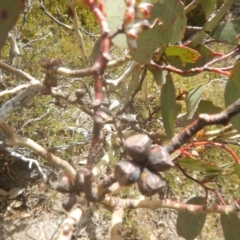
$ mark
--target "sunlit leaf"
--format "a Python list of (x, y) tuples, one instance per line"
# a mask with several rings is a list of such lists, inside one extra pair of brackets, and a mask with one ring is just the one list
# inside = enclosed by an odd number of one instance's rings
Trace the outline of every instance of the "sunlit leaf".
[[(111, 32), (116, 31), (116, 28), (117, 30), (120, 25), (121, 27), (123, 17), (126, 9), (126, 5), (124, 1), (109, 0), (105, 0), (105, 6), (106, 16), (109, 28), (110, 28)], [(123, 48), (127, 48), (128, 47), (127, 44), (125, 34), (118, 34), (117, 36), (112, 39), (113, 43), (119, 47)]]
[(207, 100), (201, 100), (196, 111), (197, 114), (205, 113), (210, 114), (215, 114), (220, 112), (221, 110), (222, 112), (222, 108), (216, 106), (211, 102), (213, 101)]
[[(199, 45), (198, 45), (193, 49), (191, 50), (196, 51), (197, 51), (200, 56), (195, 62), (191, 63), (184, 63), (179, 57), (175, 56), (168, 56), (166, 55), (165, 57), (169, 64), (175, 67), (185, 71), (189, 70), (193, 68), (201, 67), (215, 58), (215, 57), (220, 56), (222, 55), (216, 52), (215, 52), (205, 45), (201, 44)], [(183, 75), (187, 77), (193, 76), (198, 74), (197, 72), (193, 73), (189, 73)], [(187, 48), (190, 49), (192, 48)]]
[(187, 63), (195, 63), (200, 56), (200, 54), (196, 51), (190, 48), (182, 46), (171, 46), (167, 47), (164, 54), (169, 57), (170, 56), (174, 56), (180, 59), (183, 64), (185, 65)]
[[(206, 213), (196, 214), (191, 213), (186, 211), (187, 212), (179, 212), (177, 220), (176, 229), (177, 227), (177, 234), (182, 237), (183, 237), (187, 240), (192, 240), (196, 238), (200, 233), (205, 223), (207, 214)], [(206, 199), (202, 197), (195, 197), (186, 202), (187, 204), (200, 205), (206, 204)]]
[[(239, 61), (235, 63), (231, 72), (231, 74), (227, 82), (225, 89), (224, 96), (225, 102), (225, 106), (227, 107), (240, 98), (240, 61)], [(238, 130), (240, 130), (240, 114), (238, 114), (238, 115), (232, 118), (230, 122), (232, 123), (233, 127), (237, 129)]]
[(202, 93), (205, 87), (205, 85), (200, 85), (200, 86), (196, 88), (189, 91), (186, 97), (187, 116), (188, 119), (191, 119), (193, 116), (198, 106), (201, 99)]
[(123, 103), (123, 104), (127, 103), (130, 99), (132, 95), (135, 90), (139, 85), (141, 70), (140, 64), (137, 68), (136, 66), (134, 73), (133, 73), (131, 81), (129, 85), (126, 93), (125, 96)]
[(151, 13), (150, 21), (154, 22), (156, 18), (160, 19), (162, 23), (161, 38), (161, 40), (164, 46), (165, 46), (170, 43), (170, 44), (174, 44), (179, 41), (183, 38), (187, 22), (187, 19), (184, 13), (184, 6), (182, 2), (181, 1), (171, 0), (159, 0), (154, 3), (154, 7)]
[(216, 174), (220, 174), (223, 170), (219, 167), (212, 163), (207, 162), (202, 160), (195, 159), (187, 157), (185, 158), (184, 158), (179, 161), (178, 162), (179, 165), (184, 168), (187, 169), (195, 171), (198, 171), (206, 173)]
[[(149, 63), (156, 49), (159, 48), (159, 56), (160, 58), (166, 48), (169, 44), (173, 44), (181, 40), (184, 34), (187, 21), (186, 17), (184, 14), (184, 6), (181, 1), (171, 0), (158, 0), (152, 5), (154, 5), (149, 21), (156, 24), (151, 28), (138, 34), (137, 44), (137, 48), (135, 51), (131, 51), (130, 55), (132, 56), (134, 60), (144, 63)], [(160, 21), (155, 22), (156, 18)]]
[(228, 44), (237, 45), (237, 35), (240, 34), (240, 19), (235, 19), (237, 20), (231, 20), (233, 21), (219, 23), (216, 27), (211, 33), (211, 37), (220, 42), (226, 43)]
[(166, 83), (162, 86), (161, 97), (161, 109), (163, 124), (167, 135), (169, 139), (173, 137), (174, 135), (174, 128), (176, 116), (176, 101), (175, 88), (171, 75), (168, 73), (166, 77)]
[[(162, 43), (162, 38), (161, 34), (162, 30), (162, 26), (157, 23), (153, 26), (153, 27), (143, 32), (139, 33), (137, 43), (137, 49), (130, 52), (130, 54), (134, 60), (138, 61), (142, 63), (149, 63), (153, 56), (154, 52), (155, 51), (157, 47), (163, 47)], [(161, 52), (162, 50), (162, 52), (165, 50), (162, 48)]]
[(149, 70), (152, 74), (156, 83), (160, 86), (160, 85), (165, 84), (166, 80), (166, 77), (168, 73), (166, 70), (162, 70), (160, 71), (155, 69), (151, 67), (148, 68)]
[(0, 0), (0, 23), (1, 27), (0, 28), (0, 49), (2, 48), (4, 44), (8, 37), (8, 33), (12, 28), (16, 22), (24, 6), (24, 0), (5, 0), (7, 1), (2, 0), (1, 2)]
[(99, 50), (101, 42), (101, 38), (99, 38), (95, 43), (92, 49), (92, 51), (90, 57), (89, 57), (91, 62), (95, 62), (96, 59), (99, 53)]
[(236, 163), (234, 165), (234, 171), (235, 173), (238, 177), (240, 180), (240, 164)]
[(212, 14), (215, 9), (216, 4), (216, 0), (202, 0), (202, 7), (205, 14), (207, 20), (209, 18), (210, 14)]
[(219, 25), (219, 23), (224, 16), (228, 11), (232, 5), (235, 0), (228, 0), (223, 3), (221, 7), (212, 18), (209, 19), (203, 26), (201, 31), (196, 34), (188, 45), (190, 47), (194, 47), (201, 43), (204, 39), (207, 33), (207, 32), (211, 32), (215, 27)]
[(218, 166), (224, 170), (222, 171), (224, 171), (231, 167), (235, 165), (237, 163), (231, 162), (227, 162), (229, 163), (225, 163)]
[(236, 214), (230, 213), (232, 214), (221, 214), (221, 223), (224, 235), (225, 240), (239, 240), (240, 238), (240, 220)]

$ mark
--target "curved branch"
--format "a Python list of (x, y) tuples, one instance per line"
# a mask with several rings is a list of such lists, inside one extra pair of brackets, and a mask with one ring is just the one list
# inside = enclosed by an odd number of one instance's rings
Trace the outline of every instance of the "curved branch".
[(3, 133), (6, 137), (7, 138), (6, 142), (5, 142), (7, 146), (19, 146), (26, 147), (31, 150), (38, 155), (43, 158), (60, 168), (68, 175), (74, 179), (75, 179), (76, 175), (76, 172), (74, 168), (66, 161), (60, 158), (48, 151), (38, 144), (32, 140), (28, 138), (25, 138), (20, 136), (2, 119), (0, 119), (0, 128)]

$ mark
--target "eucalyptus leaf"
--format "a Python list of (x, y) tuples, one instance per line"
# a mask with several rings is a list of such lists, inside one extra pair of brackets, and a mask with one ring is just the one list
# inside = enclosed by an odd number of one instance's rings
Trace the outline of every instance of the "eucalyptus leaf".
[(161, 111), (163, 123), (166, 133), (169, 139), (171, 139), (174, 135), (174, 129), (176, 117), (176, 102), (175, 87), (171, 76), (169, 72), (166, 77), (166, 83), (162, 86), (161, 97)]
[(149, 20), (153, 25), (151, 28), (138, 34), (137, 45), (137, 49), (130, 52), (130, 54), (134, 60), (143, 63), (149, 63), (152, 58), (154, 53), (157, 48), (159, 48), (158, 56), (161, 57), (164, 52), (166, 47), (170, 44), (174, 44), (179, 41), (183, 38), (187, 22), (187, 19), (184, 13), (184, 6), (181, 1), (171, 0), (158, 0), (152, 5), (154, 6)]
[(167, 47), (164, 54), (167, 56), (174, 56), (180, 59), (183, 64), (185, 65), (187, 63), (195, 63), (198, 59), (200, 56), (200, 55), (196, 50), (183, 46), (170, 46), (168, 47)]
[(202, 30), (196, 34), (188, 45), (188, 47), (194, 47), (201, 43), (204, 39), (207, 33), (212, 31), (215, 27), (219, 25), (219, 23), (224, 16), (228, 11), (234, 2), (234, 0), (227, 0), (229, 1), (225, 1), (222, 5), (221, 8), (219, 8), (213, 16), (214, 17), (209, 18), (209, 19), (204, 25), (202, 28)]
[(205, 85), (201, 85), (196, 88), (189, 91), (186, 97), (187, 116), (187, 119), (191, 119), (196, 111), (201, 99), (202, 93), (205, 87)]
[[(200, 44), (193, 48), (186, 48), (198, 52), (199, 56), (195, 62), (194, 61), (190, 62), (185, 62), (180, 58), (177, 56), (165, 55), (165, 57), (167, 61), (171, 65), (182, 70), (187, 71), (193, 68), (201, 67), (205, 65), (207, 63), (211, 61), (216, 57), (222, 56), (219, 53), (214, 51), (207, 46), (203, 44)], [(198, 74), (200, 73), (194, 72), (188, 72), (190, 73), (185, 73), (184, 76), (187, 77), (193, 76)]]
[[(229, 78), (226, 84), (224, 94), (225, 103), (225, 107), (227, 107), (240, 98), (240, 61), (239, 61), (234, 64), (234, 65)], [(230, 121), (235, 129), (240, 130), (240, 114), (234, 116)]]
[(236, 163), (234, 165), (234, 171), (235, 173), (238, 177), (240, 180), (240, 164)]
[(202, 0), (202, 8), (205, 14), (206, 18), (207, 20), (211, 14), (212, 14), (215, 9), (216, 4), (216, 0)]
[(220, 112), (221, 110), (222, 112), (222, 108), (215, 106), (212, 101), (208, 100), (201, 100), (196, 111), (197, 114), (205, 113), (210, 114), (215, 114)]
[(216, 174), (220, 174), (223, 170), (219, 167), (212, 163), (207, 162), (202, 160), (198, 160), (188, 157), (184, 158), (183, 158), (179, 161), (178, 162), (179, 165), (184, 168), (187, 169), (195, 171), (198, 171), (206, 173)]
[[(124, 1), (109, 0), (105, 0), (105, 8), (107, 21), (111, 32), (114, 32), (120, 25), (121, 27), (123, 17), (126, 9), (126, 5)], [(119, 47), (123, 48), (127, 48), (129, 46), (127, 46), (125, 34), (118, 34), (117, 36), (112, 39), (112, 42)]]
[[(200, 233), (205, 223), (207, 214), (206, 213), (196, 214), (194, 214), (186, 211), (184, 212), (179, 212), (177, 219), (176, 227), (177, 229), (177, 234), (182, 237), (183, 237), (187, 240), (194, 240)], [(195, 197), (186, 202), (187, 204), (200, 205), (206, 204), (206, 199), (202, 197)]]
[(240, 220), (236, 214), (231, 213), (229, 214), (221, 214), (221, 223), (224, 235), (225, 240), (239, 240), (240, 238)]
[(237, 45), (237, 35), (239, 35), (240, 33), (240, 19), (236, 19), (228, 22), (223, 22), (218, 24), (211, 33), (211, 37), (220, 42), (235, 45)]
[(168, 71), (164, 70), (157, 70), (151, 67), (148, 68), (149, 70), (152, 74), (156, 83), (156, 84), (160, 86), (160, 85), (165, 84), (166, 80), (166, 77), (168, 73)]

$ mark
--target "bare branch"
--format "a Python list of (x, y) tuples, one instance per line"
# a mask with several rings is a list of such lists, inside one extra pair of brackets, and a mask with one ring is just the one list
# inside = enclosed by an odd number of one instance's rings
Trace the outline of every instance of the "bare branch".
[(56, 166), (60, 168), (68, 175), (74, 179), (75, 179), (76, 175), (76, 172), (72, 166), (66, 161), (56, 156), (42, 147), (38, 144), (32, 140), (28, 138), (21, 137), (5, 122), (1, 119), (0, 120), (0, 128), (3, 133), (6, 137), (7, 139), (5, 143), (6, 143), (6, 145), (11, 147), (14, 146), (19, 146), (26, 147), (41, 157), (52, 163)]

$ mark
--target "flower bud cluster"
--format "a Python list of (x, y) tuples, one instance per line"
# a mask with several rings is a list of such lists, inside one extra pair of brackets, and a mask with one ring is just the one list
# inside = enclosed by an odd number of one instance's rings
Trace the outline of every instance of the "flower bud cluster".
[(137, 47), (137, 43), (138, 33), (142, 32), (150, 27), (150, 24), (148, 20), (147, 20), (150, 16), (151, 10), (152, 12), (153, 5), (142, 0), (125, 0), (127, 8), (124, 15), (123, 27), (126, 35), (128, 44), (130, 48), (135, 50)]

